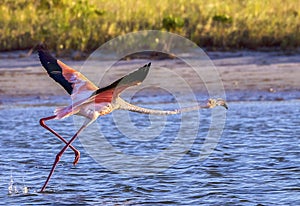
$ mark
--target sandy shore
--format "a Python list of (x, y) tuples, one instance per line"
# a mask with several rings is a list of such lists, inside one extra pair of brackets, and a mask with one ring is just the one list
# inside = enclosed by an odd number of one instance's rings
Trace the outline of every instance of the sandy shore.
[[(209, 55), (216, 67), (224, 86), (227, 95), (236, 92), (252, 95), (261, 92), (267, 94), (278, 94), (276, 98), (280, 100), (282, 95), (286, 95), (292, 92), (294, 98), (298, 99), (300, 91), (300, 54), (286, 55), (280, 53), (244, 52), (231, 53), (229, 52), (212, 52), (207, 54)], [(2, 54), (0, 57), (0, 97), (3, 102), (9, 98), (28, 97), (28, 96), (41, 97), (65, 95), (64, 90), (59, 87), (53, 80), (49, 78), (40, 64), (37, 55), (34, 54), (29, 57), (18, 58), (16, 54), (8, 56)], [(173, 69), (185, 78), (192, 85), (197, 85), (197, 81), (193, 81), (193, 76), (186, 72), (183, 65), (177, 60), (151, 60), (152, 64), (161, 67), (165, 67)], [(103, 86), (127, 73), (123, 69), (129, 67), (128, 72), (135, 68), (135, 65), (142, 65), (150, 60), (139, 60), (123, 61), (117, 68), (114, 73), (109, 74), (107, 79), (100, 84)], [(96, 72), (102, 71), (101, 68), (85, 68), (83, 73), (88, 77), (94, 78)], [(80, 69), (84, 61), (70, 61), (62, 59), (62, 60), (76, 69)], [(163, 76), (162, 80), (166, 79)]]

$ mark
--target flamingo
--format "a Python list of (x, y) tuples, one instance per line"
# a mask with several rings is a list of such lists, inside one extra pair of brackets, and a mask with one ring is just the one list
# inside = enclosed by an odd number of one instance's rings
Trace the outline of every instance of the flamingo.
[[(80, 153), (72, 144), (76, 138), (80, 133), (100, 116), (108, 114), (118, 109), (147, 114), (164, 115), (171, 115), (194, 110), (212, 108), (219, 106), (227, 107), (226, 102), (222, 99), (209, 99), (207, 104), (202, 106), (198, 105), (197, 106), (168, 111), (149, 109), (130, 104), (121, 98), (120, 95), (123, 91), (129, 87), (141, 84), (148, 74), (151, 63), (149, 63), (117, 80), (111, 84), (103, 88), (99, 88), (90, 81), (82, 74), (74, 69), (65, 64), (61, 61), (53, 57), (45, 47), (41, 46), (37, 48), (40, 61), (42, 65), (46, 70), (49, 76), (62, 86), (71, 97), (73, 103), (69, 106), (57, 108), (52, 116), (46, 117), (40, 119), (40, 125), (49, 131), (66, 144), (57, 154), (49, 174), (40, 192), (44, 192), (45, 189), (55, 169), (63, 154), (68, 147), (74, 151), (75, 157), (73, 163), (75, 165), (77, 164), (80, 158)], [(45, 124), (46, 121), (63, 119), (72, 115), (79, 115), (87, 118), (86, 120), (76, 133), (72, 137), (68, 142), (54, 130)]]

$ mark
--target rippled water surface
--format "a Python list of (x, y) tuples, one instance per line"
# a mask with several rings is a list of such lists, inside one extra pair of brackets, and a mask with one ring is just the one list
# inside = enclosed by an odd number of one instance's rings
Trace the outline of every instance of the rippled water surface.
[[(63, 156), (44, 194), (38, 192), (44, 183), (53, 162), (56, 153), (64, 146), (59, 140), (39, 126), (39, 118), (51, 115), (55, 107), (49, 106), (7, 105), (0, 108), (0, 163), (1, 167), (0, 202), (5, 205), (36, 204), (111, 205), (170, 205), (300, 205), (300, 102), (296, 100), (290, 101), (275, 101), (229, 102), (226, 123), (223, 133), (213, 154), (203, 161), (199, 161), (199, 153), (210, 122), (210, 111), (205, 111), (200, 114), (201, 120), (200, 129), (194, 143), (181, 160), (167, 170), (158, 174), (133, 176), (114, 172), (109, 170), (89, 156), (78, 139), (74, 144), (81, 152), (81, 159), (76, 167), (72, 166), (73, 154), (71, 150), (67, 150)], [(139, 152), (139, 141), (135, 142), (133, 147), (129, 139), (124, 138), (107, 126), (104, 132), (111, 135), (111, 144), (115, 146), (119, 145), (120, 151), (135, 154), (135, 149)], [(145, 150), (154, 150), (168, 147), (177, 135), (179, 124), (166, 124), (168, 131), (161, 133), (162, 137), (156, 139), (153, 148), (141, 147)], [(52, 121), (49, 125), (57, 130), (63, 137), (70, 137), (75, 131), (71, 118), (60, 121)], [(132, 114), (133, 121), (142, 122), (142, 118), (148, 117), (138, 114)], [(105, 125), (112, 124), (110, 115), (104, 118)], [(169, 123), (175, 122), (178, 117), (174, 116), (167, 119)], [(192, 118), (185, 121), (193, 121)]]

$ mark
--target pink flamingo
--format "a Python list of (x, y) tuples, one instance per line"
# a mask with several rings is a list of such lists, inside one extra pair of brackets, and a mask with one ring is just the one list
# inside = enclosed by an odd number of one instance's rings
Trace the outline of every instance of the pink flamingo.
[[(140, 84), (147, 77), (151, 63), (147, 64), (135, 71), (117, 80), (108, 86), (103, 88), (99, 88), (87, 79), (84, 75), (68, 66), (59, 60), (55, 59), (43, 46), (39, 46), (38, 52), (41, 63), (46, 70), (49, 76), (61, 85), (71, 97), (73, 102), (70, 106), (57, 108), (54, 115), (40, 119), (40, 125), (52, 133), (66, 144), (58, 154), (57, 154), (51, 170), (41, 190), (42, 193), (45, 189), (62, 155), (69, 146), (74, 151), (75, 155), (73, 163), (75, 166), (78, 162), (80, 157), (80, 153), (76, 148), (71, 145), (79, 134), (83, 130), (100, 116), (108, 114), (115, 110), (127, 110), (146, 114), (165, 115), (169, 115), (196, 110), (203, 108), (213, 108), (216, 106), (222, 106), (228, 109), (225, 101), (221, 99), (209, 99), (207, 105), (202, 106), (198, 105), (194, 107), (185, 108), (171, 111), (156, 110), (139, 107), (131, 104), (119, 97), (120, 93), (129, 87)], [(56, 132), (45, 124), (45, 121), (53, 119), (62, 119), (72, 115), (80, 115), (86, 117), (86, 120), (80, 128), (68, 142)]]

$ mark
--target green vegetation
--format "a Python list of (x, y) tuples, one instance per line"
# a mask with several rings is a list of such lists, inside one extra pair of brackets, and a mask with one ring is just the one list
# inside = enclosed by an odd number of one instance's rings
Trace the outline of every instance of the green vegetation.
[(115, 37), (129, 32), (147, 29), (170, 31), (189, 38), (200, 46), (215, 49), (254, 49), (264, 47), (277, 47), (283, 49), (299, 48), (300, 44), (300, 5), (299, 0), (284, 1), (280, 0), (212, 0), (208, 1), (200, 0), (161, 0), (156, 2), (144, 0), (112, 0), (108, 1), (102, 0), (0, 0), (0, 51), (31, 48), (39, 42), (46, 42), (49, 47), (57, 51), (64, 50), (92, 51), (105, 42)]

